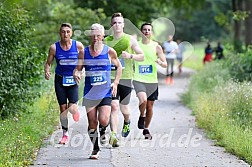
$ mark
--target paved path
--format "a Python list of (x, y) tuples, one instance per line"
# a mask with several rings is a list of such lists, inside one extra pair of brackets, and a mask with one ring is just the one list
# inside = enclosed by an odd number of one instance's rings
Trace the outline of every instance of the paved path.
[[(87, 158), (91, 152), (90, 142), (87, 134), (87, 121), (84, 108), (80, 108), (82, 113), (81, 119), (79, 123), (74, 123), (70, 117), (70, 129), (71, 139), (68, 145), (63, 146), (56, 144), (61, 136), (61, 130), (55, 131), (38, 153), (37, 159), (32, 166), (41, 167), (39, 166), (52, 167), (113, 167), (136, 167), (134, 166), (166, 167), (247, 167), (251, 166), (241, 160), (238, 160), (236, 157), (225, 152), (223, 148), (214, 146), (214, 142), (206, 138), (203, 130), (199, 129), (195, 126), (195, 118), (191, 115), (191, 111), (180, 102), (180, 95), (185, 91), (189, 81), (189, 77), (193, 71), (185, 69), (181, 76), (175, 75), (175, 84), (172, 86), (165, 85), (164, 78), (160, 77), (159, 88), (159, 100), (155, 102), (153, 119), (150, 127), (150, 131), (153, 136), (152, 141), (144, 140), (142, 133), (137, 127), (137, 121), (139, 116), (138, 105), (138, 101), (133, 90), (132, 99), (130, 105), (132, 110), (131, 121), (131, 133), (126, 139), (120, 138), (121, 147), (113, 149), (109, 146), (102, 146), (99, 160), (91, 160)], [(120, 113), (120, 131), (123, 119)]]

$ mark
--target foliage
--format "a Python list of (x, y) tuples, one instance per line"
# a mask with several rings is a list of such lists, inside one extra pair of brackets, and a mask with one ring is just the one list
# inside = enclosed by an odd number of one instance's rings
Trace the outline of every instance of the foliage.
[(223, 146), (230, 152), (245, 160), (252, 165), (252, 151), (251, 142), (252, 132), (251, 128), (252, 124), (252, 110), (251, 112), (252, 105), (250, 102), (252, 99), (251, 89), (252, 91), (252, 84), (249, 82), (240, 83), (240, 82), (233, 81), (231, 73), (224, 63), (224, 60), (219, 62), (213, 62), (209, 64), (203, 69), (201, 71), (194, 75), (190, 83), (189, 90), (183, 97), (183, 101), (187, 103), (192, 109), (196, 117), (198, 126), (206, 130), (209, 137), (216, 140), (216, 144)]
[(42, 66), (41, 62), (42, 58), (37, 49), (35, 44), (31, 42), (30, 34), (32, 30), (31, 27), (31, 18), (28, 12), (20, 8), (13, 9), (12, 11), (8, 11), (1, 7), (0, 14), (0, 29), (1, 33), (0, 48), (1, 61), (0, 62), (1, 69), (0, 70), (0, 116), (5, 117), (11, 114), (16, 114), (25, 110), (28, 104), (32, 104), (34, 98), (38, 96), (40, 93), (34, 90), (35, 87), (40, 85), (41, 74), (42, 70), (41, 68)]
[(227, 7), (228, 5), (229, 4), (225, 3), (225, 7), (220, 6), (221, 2), (216, 5), (216, 2), (212, 1), (210, 2), (206, 2), (200, 5), (203, 7), (193, 10), (191, 10), (189, 15), (187, 9), (181, 8), (183, 9), (177, 10), (170, 10), (170, 19), (174, 22), (176, 30), (175, 37), (184, 40), (194, 42), (200, 42), (202, 37), (206, 38), (209, 40), (222, 40), (221, 37), (225, 38), (228, 36), (224, 35), (230, 30), (226, 27), (230, 27), (230, 23), (229, 26), (222, 26), (218, 24), (216, 20), (215, 20), (217, 15), (223, 12), (225, 13), (228, 9)]
[(0, 129), (1, 127), (0, 136), (3, 138), (0, 141), (0, 150), (1, 148), (0, 157), (0, 166), (24, 166), (22, 167), (29, 166), (34, 159), (39, 148), (44, 141), (45, 137), (47, 137), (54, 130), (58, 114), (55, 109), (55, 108), (59, 109), (55, 98), (54, 97), (54, 91), (50, 90), (45, 93), (41, 97), (37, 99), (33, 106), (28, 107), (30, 114), (26, 113), (19, 117), (8, 118), (4, 120), (0, 120)]
[(101, 20), (106, 19), (102, 9), (97, 10), (93, 10), (86, 8), (82, 8), (78, 7), (71, 1), (61, 1), (61, 2), (53, 0), (49, 1), (41, 0), (45, 2), (39, 6), (38, 6), (37, 10), (33, 12), (41, 16), (36, 20), (37, 24), (35, 25), (34, 40), (41, 42), (39, 48), (41, 52), (47, 52), (50, 45), (59, 39), (59, 35), (58, 34), (61, 23), (68, 22), (72, 24), (73, 28), (73, 39), (79, 40), (81, 42), (86, 46), (89, 42), (89, 38), (84, 34), (85, 30), (88, 30), (93, 23), (97, 22), (101, 22)]
[(249, 17), (250, 12), (246, 11), (236, 10), (238, 11), (233, 12), (233, 19), (239, 21), (243, 20), (243, 21), (248, 17)]
[(193, 45), (193, 49), (194, 47), (193, 53), (189, 56), (186, 55), (188, 54), (184, 54), (183, 66), (190, 68), (194, 70), (200, 70), (205, 66), (203, 66), (204, 50), (206, 43), (196, 43), (194, 44)]
[(245, 53), (239, 53), (235, 54), (231, 52), (228, 53), (226, 62), (225, 63), (225, 67), (229, 69), (230, 73), (234, 79), (236, 79), (239, 81), (252, 81), (252, 51), (251, 49), (247, 49), (249, 50)]
[[(200, 71), (196, 74), (198, 75), (193, 76), (192, 81), (192, 87), (196, 87), (199, 92), (211, 92), (213, 87), (224, 84), (225, 82), (231, 78), (231, 76), (229, 73), (228, 69), (223, 69), (223, 65), (222, 62), (215, 62), (207, 64), (206, 64), (204, 68)], [(212, 72), (207, 72), (210, 71)], [(195, 84), (197, 85), (194, 85)]]
[(101, 8), (104, 9), (104, 13), (109, 17), (109, 21), (112, 14), (117, 12), (121, 12), (125, 18), (129, 19), (134, 25), (138, 26), (143, 22), (150, 22), (152, 17), (157, 17), (159, 12), (159, 8), (155, 5), (160, 1), (146, 0), (140, 0), (136, 1), (126, 0), (90, 0), (85, 3), (84, 4), (82, 0), (74, 0), (77, 4), (78, 6), (92, 8), (90, 9), (94, 10)]

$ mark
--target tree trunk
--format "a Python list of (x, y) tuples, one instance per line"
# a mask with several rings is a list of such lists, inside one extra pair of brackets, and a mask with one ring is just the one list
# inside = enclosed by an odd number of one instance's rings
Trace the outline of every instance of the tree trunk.
[[(242, 50), (241, 32), (241, 27), (242, 25), (240, 20), (234, 20), (234, 48), (237, 52), (241, 52)], [(242, 1), (244, 0), (232, 0), (233, 13), (234, 12), (235, 12), (239, 10), (241, 10), (242, 6)]]
[(246, 18), (245, 23), (245, 40), (246, 48), (248, 45), (252, 45), (252, 30), (251, 32), (252, 24), (252, 11), (251, 13), (252, 5), (252, 0), (246, 0), (245, 3), (245, 7), (247, 12), (251, 12), (249, 13), (249, 17)]

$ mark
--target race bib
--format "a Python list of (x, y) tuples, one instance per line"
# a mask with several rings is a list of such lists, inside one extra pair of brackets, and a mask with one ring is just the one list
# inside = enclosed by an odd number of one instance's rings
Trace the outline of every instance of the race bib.
[[(119, 58), (119, 60), (121, 63), (123, 70), (125, 67), (125, 65), (124, 58)], [(111, 68), (112, 70), (116, 70), (116, 66), (113, 64), (111, 64)]]
[(63, 86), (71, 86), (76, 84), (75, 79), (74, 80), (73, 76), (63, 76)]
[(106, 78), (106, 74), (104, 73), (100, 74), (98, 74), (91, 76), (90, 77), (90, 81), (91, 85), (95, 86), (96, 85), (101, 85), (106, 83), (107, 82)]
[(149, 74), (153, 72), (152, 67), (152, 65), (139, 65), (139, 73), (144, 75)]

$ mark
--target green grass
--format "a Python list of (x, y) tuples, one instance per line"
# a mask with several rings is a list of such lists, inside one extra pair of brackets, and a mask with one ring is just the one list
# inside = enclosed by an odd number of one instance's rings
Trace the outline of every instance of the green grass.
[[(36, 157), (37, 152), (40, 147), (43, 143), (44, 139), (50, 135), (54, 131), (56, 126), (58, 123), (59, 109), (56, 97), (54, 90), (53, 81), (53, 76), (50, 81), (46, 81), (46, 87), (42, 87), (40, 91), (44, 92), (42, 96), (36, 100), (33, 106), (29, 106), (27, 109), (27, 113), (19, 113), (20, 116), (3, 120), (0, 120), (0, 135), (2, 140), (0, 140), (0, 167), (13, 166), (29, 166), (33, 162)], [(84, 77), (79, 86), (79, 93), (80, 105), (82, 102), (83, 91), (84, 85)]]
[(197, 121), (197, 125), (202, 128), (206, 129), (207, 135), (211, 138), (217, 140), (216, 144), (224, 147), (229, 152), (237, 156), (252, 165), (252, 125), (252, 82), (234, 82), (229, 74), (227, 69), (223, 68), (222, 63), (210, 63), (196, 74), (192, 77), (188, 92), (182, 98), (185, 103), (192, 109)]
[(44, 140), (54, 130), (57, 123), (58, 113), (58, 106), (55, 100), (54, 90), (49, 90), (48, 92), (44, 93), (42, 97), (37, 99), (34, 105), (29, 107), (27, 113), (20, 114), (20, 116), (3, 120), (0, 121), (0, 134), (1, 138), (0, 143), (0, 167), (13, 166), (29, 166), (36, 156), (37, 151), (43, 142), (43, 138)]
[(192, 44), (194, 49), (193, 54), (192, 52), (191, 56), (186, 56), (186, 58), (183, 63), (183, 66), (186, 67), (196, 70), (199, 70), (203, 68), (203, 62), (205, 45), (207, 44), (204, 43), (198, 43), (196, 44)]

